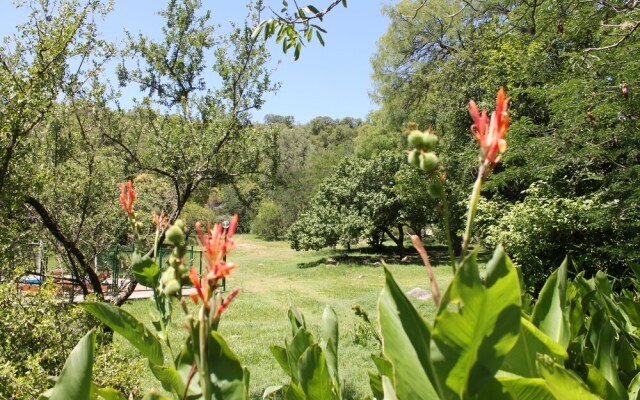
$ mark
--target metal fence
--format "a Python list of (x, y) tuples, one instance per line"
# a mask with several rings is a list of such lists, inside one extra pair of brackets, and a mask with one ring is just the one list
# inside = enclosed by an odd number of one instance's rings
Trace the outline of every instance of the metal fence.
[[(128, 278), (127, 274), (130, 269), (131, 261), (131, 255), (134, 251), (134, 247), (117, 245), (102, 252), (97, 256), (96, 263), (96, 271), (99, 273), (108, 269), (111, 271), (111, 289), (115, 292), (120, 286), (121, 281)], [(193, 265), (199, 272), (202, 276), (203, 266), (203, 251), (188, 245), (185, 257), (185, 263), (189, 266)], [(172, 248), (159, 247), (156, 257), (156, 261), (163, 272), (168, 266), (169, 255), (172, 253)]]

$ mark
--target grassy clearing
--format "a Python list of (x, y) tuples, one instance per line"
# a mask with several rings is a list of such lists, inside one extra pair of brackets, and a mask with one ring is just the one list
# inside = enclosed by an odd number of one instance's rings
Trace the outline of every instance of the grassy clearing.
[[(240, 359), (251, 371), (251, 396), (259, 399), (266, 386), (288, 382), (269, 350), (269, 346), (274, 344), (283, 345), (285, 338), (290, 339), (291, 333), (286, 314), (289, 304), (294, 303), (305, 316), (310, 329), (319, 337), (318, 325), (325, 305), (333, 306), (339, 318), (340, 331), (339, 358), (342, 378), (345, 382), (348, 398), (361, 398), (370, 393), (366, 371), (374, 369), (369, 355), (380, 350), (377, 342), (352, 310), (352, 305), (360, 305), (377, 325), (376, 301), (384, 283), (383, 267), (375, 264), (383, 259), (405, 292), (417, 287), (429, 289), (428, 278), (416, 255), (412, 255), (404, 263), (396, 256), (352, 252), (347, 255), (341, 251), (295, 252), (285, 242), (266, 242), (249, 235), (239, 235), (236, 248), (228, 257), (240, 266), (227, 281), (227, 290), (240, 287), (241, 291), (223, 317), (220, 330)], [(434, 251), (437, 278), (442, 290), (451, 278), (451, 270), (446, 264), (437, 261), (445, 252)], [(129, 303), (126, 308), (141, 319), (147, 321), (152, 304), (146, 300)], [(432, 321), (435, 310), (432, 301), (413, 300), (414, 305), (427, 320)], [(176, 312), (176, 322), (172, 333), (177, 339), (184, 336), (180, 313)], [(337, 266), (329, 266), (324, 263), (330, 256), (338, 261)], [(135, 354), (135, 350), (123, 344), (123, 351)]]

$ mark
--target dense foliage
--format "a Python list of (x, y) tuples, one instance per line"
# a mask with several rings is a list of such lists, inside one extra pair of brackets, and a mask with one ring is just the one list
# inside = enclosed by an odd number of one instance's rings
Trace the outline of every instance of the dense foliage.
[[(392, 131), (413, 120), (423, 127), (431, 126), (441, 135), (440, 154), (447, 171), (447, 186), (454, 197), (450, 201), (453, 210), (462, 203), (474, 177), (472, 140), (468, 132), (469, 119), (464, 111), (469, 98), (486, 99), (501, 84), (513, 98), (512, 124), (509, 135), (509, 150), (483, 193), (491, 209), (504, 211), (504, 219), (485, 221), (498, 224), (501, 235), (488, 243), (492, 246), (501, 241), (517, 263), (527, 269), (526, 280), (538, 287), (551, 269), (566, 253), (589, 249), (575, 260), (591, 274), (604, 267), (616, 275), (622, 274), (638, 257), (637, 245), (640, 239), (637, 214), (640, 207), (637, 188), (638, 166), (639, 77), (637, 4), (632, 2), (565, 1), (523, 2), (478, 1), (459, 4), (436, 0), (414, 1), (405, 0), (385, 9), (392, 22), (388, 31), (380, 40), (378, 52), (373, 60), (377, 99), (382, 107), (373, 119)], [(533, 222), (554, 228), (542, 239)], [(453, 227), (460, 230), (462, 221), (452, 220)], [(538, 209), (547, 205), (558, 212)], [(551, 245), (552, 249), (539, 243), (539, 239)]]
[[(235, 182), (239, 177), (269, 171), (278, 157), (274, 131), (253, 126), (249, 111), (261, 107), (263, 94), (275, 88), (265, 67), (268, 57), (263, 41), (251, 39), (251, 31), (260, 18), (261, 3), (251, 5), (244, 24), (234, 24), (224, 33), (218, 33), (198, 0), (170, 1), (160, 13), (165, 22), (160, 40), (152, 40), (142, 35), (129, 35), (124, 49), (118, 49), (100, 37), (98, 20), (110, 10), (100, 2), (73, 0), (63, 1), (32, 0), (15, 4), (31, 10), (28, 22), (18, 27), (15, 35), (8, 38), (0, 53), (0, 142), (0, 222), (7, 228), (0, 242), (0, 275), (7, 279), (19, 279), (22, 272), (36, 269), (30, 263), (33, 242), (44, 241), (48, 250), (44, 257), (55, 259), (66, 274), (89, 285), (79, 285), (84, 295), (94, 291), (100, 298), (105, 295), (94, 260), (98, 254), (116, 243), (132, 242), (132, 238), (122, 234), (125, 222), (117, 211), (116, 193), (117, 183), (135, 177), (145, 195), (143, 210), (164, 211), (174, 222), (190, 201), (185, 214), (198, 219), (212, 216), (201, 209), (207, 197), (201, 190)], [(139, 84), (143, 98), (129, 110), (120, 108), (118, 91), (108, 82), (105, 65), (117, 57), (122, 60), (117, 71), (120, 85)], [(125, 270), (128, 284), (109, 301), (121, 305), (135, 288), (135, 277)], [(146, 214), (139, 222), (147, 233), (152, 232), (151, 217)], [(218, 78), (215, 83), (203, 77), (212, 70)]]
[[(22, 293), (16, 285), (2, 284), (0, 288), (0, 398), (14, 400), (32, 400), (47, 388), (49, 377), (58, 375), (61, 371), (64, 361), (80, 338), (97, 322), (77, 307), (66, 302), (57, 292), (54, 286), (49, 284), (37, 292)], [(95, 376), (96, 382), (113, 386), (127, 394), (136, 392), (140, 384), (140, 373), (144, 367), (141, 360), (126, 360), (116, 347), (109, 343), (108, 337), (101, 337), (95, 368), (103, 372)]]
[(347, 158), (337, 167), (334, 173), (322, 182), (318, 191), (311, 201), (308, 209), (301, 213), (298, 219), (289, 229), (288, 238), (294, 249), (317, 249), (342, 244), (348, 246), (362, 238), (366, 239), (373, 245), (380, 246), (386, 235), (393, 240), (402, 253), (405, 227), (419, 234), (427, 222), (433, 222), (435, 203), (429, 201), (427, 182), (419, 171), (407, 165), (404, 155), (390, 152), (383, 152), (370, 159), (355, 157)]

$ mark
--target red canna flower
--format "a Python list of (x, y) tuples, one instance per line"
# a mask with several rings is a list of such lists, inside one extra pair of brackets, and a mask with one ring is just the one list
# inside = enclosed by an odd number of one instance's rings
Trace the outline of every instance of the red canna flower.
[(158, 216), (155, 212), (155, 211), (152, 212), (153, 222), (156, 229), (166, 229), (168, 226), (168, 220), (165, 214), (163, 209)]
[(510, 98), (505, 97), (504, 89), (501, 87), (497, 95), (496, 102), (496, 109), (492, 114), (489, 122), (486, 109), (480, 115), (477, 105), (472, 99), (469, 104), (469, 111), (475, 123), (471, 127), (471, 132), (478, 141), (480, 145), (482, 153), (482, 162), (488, 162), (492, 169), (500, 160), (502, 155), (507, 149), (507, 143), (504, 138), (509, 126), (509, 116), (507, 109)]
[(222, 313), (229, 305), (239, 292), (241, 288), (236, 288), (223, 302), (216, 310), (216, 312), (214, 318), (219, 317)]
[(124, 209), (127, 213), (130, 218), (133, 214), (133, 204), (135, 200), (136, 194), (133, 188), (133, 183), (130, 179), (126, 184), (121, 184), (121, 188), (120, 201)]
[(235, 244), (233, 238), (238, 222), (238, 217), (236, 214), (230, 222), (229, 226), (226, 231), (221, 224), (216, 224), (211, 228), (204, 230), (198, 221), (195, 226), (198, 243), (203, 249), (207, 262), (207, 267), (206, 280), (204, 279), (200, 282), (194, 269), (191, 270), (190, 277), (195, 289), (190, 295), (196, 303), (199, 296), (206, 304), (213, 292), (218, 286), (219, 280), (227, 277), (231, 271), (237, 267), (236, 263), (226, 261), (226, 254), (231, 251)]
[(206, 299), (204, 294), (202, 290), (201, 282), (196, 269), (192, 266), (189, 272), (189, 278), (195, 288), (188, 294), (194, 302), (194, 303), (198, 303), (198, 298), (202, 299), (206, 306)]

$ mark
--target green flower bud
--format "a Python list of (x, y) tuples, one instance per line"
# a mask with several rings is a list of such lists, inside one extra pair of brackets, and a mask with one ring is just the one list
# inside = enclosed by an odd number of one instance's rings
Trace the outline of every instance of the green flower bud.
[(435, 150), (438, 141), (438, 137), (435, 134), (431, 133), (425, 133), (423, 136), (422, 141), (423, 145), (427, 151), (431, 151)]
[(177, 268), (178, 273), (181, 277), (182, 276), (189, 273), (189, 269), (186, 265), (181, 263)]
[(413, 130), (415, 131), (411, 131), (408, 137), (408, 142), (409, 146), (415, 148), (419, 148), (423, 146), (423, 134), (422, 132), (418, 130)]
[(167, 296), (171, 296), (175, 295), (178, 291), (180, 291), (181, 287), (180, 283), (176, 280), (174, 279), (170, 281), (169, 281), (164, 288), (164, 292)]
[(435, 199), (439, 199), (443, 197), (444, 195), (444, 189), (443, 184), (439, 181), (434, 181), (429, 184), (428, 188), (428, 192), (431, 197)]
[(423, 171), (428, 172), (430, 172), (436, 169), (438, 165), (438, 157), (432, 152), (428, 152), (430, 153), (425, 153), (420, 155), (420, 167)]
[(184, 233), (182, 229), (176, 224), (172, 225), (166, 232), (165, 241), (175, 246), (178, 246), (183, 243), (184, 239)]
[(170, 267), (177, 268), (181, 263), (181, 259), (173, 254), (172, 253), (169, 257), (169, 264), (172, 266)]
[(166, 285), (170, 281), (175, 279), (175, 269), (171, 267), (170, 267), (166, 270), (164, 271), (161, 277), (161, 281)]
[(419, 151), (414, 149), (415, 150), (410, 151), (408, 155), (408, 163), (413, 166), (417, 168), (421, 167), (420, 166), (420, 153)]
[(179, 219), (177, 219), (174, 224), (174, 226), (176, 226), (182, 230), (184, 233), (186, 230), (186, 226), (183, 220)]

